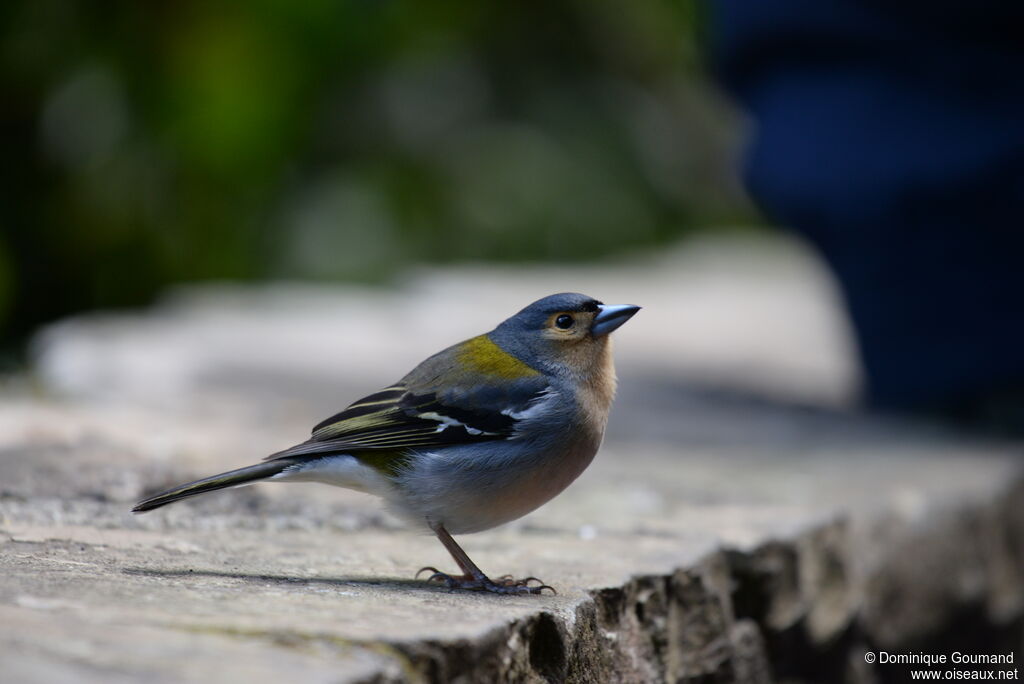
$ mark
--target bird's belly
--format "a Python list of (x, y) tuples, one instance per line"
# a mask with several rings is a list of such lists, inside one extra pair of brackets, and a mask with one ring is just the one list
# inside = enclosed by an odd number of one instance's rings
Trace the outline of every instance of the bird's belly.
[(565, 488), (554, 488), (540, 478), (524, 478), (520, 481), (507, 483), (499, 487), (488, 487), (485, 493), (475, 491), (455, 492), (433, 506), (430, 517), (439, 520), (453, 534), (462, 534), (476, 532), (492, 528), (517, 519), (531, 512), (553, 498)]
[[(452, 535), (482, 531), (519, 518), (536, 509), (557, 495), (579, 476), (592, 460), (597, 450), (597, 443), (546, 456), (502, 458), (502, 454), (493, 454), (482, 460), (472, 452), (463, 455), (454, 450), (446, 451), (444, 455), (427, 454), (416, 469), (400, 478), (400, 489), (406, 494), (398, 504), (405, 516), (442, 524)], [(461, 456), (477, 457), (470, 460)]]

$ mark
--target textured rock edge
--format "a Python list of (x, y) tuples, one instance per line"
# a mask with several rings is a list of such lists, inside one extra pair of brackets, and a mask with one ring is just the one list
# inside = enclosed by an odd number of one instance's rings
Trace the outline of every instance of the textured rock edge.
[(808, 529), (792, 538), (767, 542), (749, 550), (721, 549), (672, 574), (635, 576), (623, 585), (590, 591), (590, 597), (563, 614), (543, 611), (497, 628), (477, 639), (451, 642), (365, 643), (361, 645), (399, 660), (400, 668), (361, 681), (369, 682), (528, 681), (637, 681), (764, 682), (782, 679), (789, 681), (901, 681), (905, 671), (873, 672), (863, 659), (865, 651), (948, 647), (966, 651), (1009, 651), (1020, 647), (1024, 594), (1024, 480), (1019, 478), (990, 500), (935, 504), (918, 511), (842, 517)]

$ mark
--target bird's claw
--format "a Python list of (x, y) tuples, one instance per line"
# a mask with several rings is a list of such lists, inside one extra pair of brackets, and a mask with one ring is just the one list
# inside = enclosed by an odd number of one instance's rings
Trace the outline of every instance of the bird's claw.
[(536, 586), (531, 587), (538, 590), (547, 589), (551, 590), (553, 594), (557, 594), (553, 587), (547, 585), (540, 579), (534, 576), (519, 579), (515, 579), (512, 575), (504, 575), (492, 580), (494, 583), (507, 586), (526, 587), (530, 587), (531, 582), (537, 582)]
[[(432, 573), (425, 581), (441, 583), (447, 588), (468, 590), (502, 594), (526, 594), (537, 595), (542, 594), (545, 589), (551, 591), (552, 595), (557, 594), (556, 590), (535, 577), (516, 579), (509, 575), (504, 575), (493, 580), (483, 575), (478, 577), (468, 576), (452, 576), (442, 572), (431, 566), (427, 566), (419, 570), (416, 574), (416, 579), (424, 572), (428, 571)], [(532, 586), (530, 582), (537, 582)]]

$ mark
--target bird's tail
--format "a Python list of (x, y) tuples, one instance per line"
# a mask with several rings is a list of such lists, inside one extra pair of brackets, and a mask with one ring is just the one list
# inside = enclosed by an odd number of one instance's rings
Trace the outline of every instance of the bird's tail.
[(295, 464), (295, 460), (286, 458), (266, 462), (216, 475), (196, 481), (178, 486), (142, 500), (133, 507), (132, 512), (139, 513), (149, 511), (186, 498), (213, 491), (248, 484), (278, 475)]

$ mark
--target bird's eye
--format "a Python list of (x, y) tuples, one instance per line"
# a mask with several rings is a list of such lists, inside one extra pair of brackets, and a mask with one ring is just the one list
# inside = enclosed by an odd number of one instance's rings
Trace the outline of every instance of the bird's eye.
[(575, 321), (571, 315), (563, 314), (558, 316), (555, 320), (555, 326), (561, 329), (568, 329), (572, 327)]

